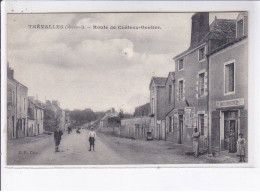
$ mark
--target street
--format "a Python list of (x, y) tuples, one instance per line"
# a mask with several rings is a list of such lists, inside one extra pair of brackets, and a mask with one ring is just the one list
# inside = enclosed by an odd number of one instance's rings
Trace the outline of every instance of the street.
[(22, 139), (12, 140), (8, 141), (8, 165), (102, 165), (133, 164), (192, 164), (215, 163), (231, 163), (237, 162), (237, 158), (223, 157), (213, 158), (206, 155), (195, 158), (192, 156), (185, 155), (185, 151), (189, 151), (189, 148), (174, 144), (168, 141), (157, 141), (135, 140), (124, 138), (116, 137), (112, 135), (97, 132), (97, 139), (95, 142), (95, 152), (88, 151), (89, 147), (88, 136), (88, 130), (82, 130), (80, 134), (76, 134), (75, 130), (70, 134), (64, 133), (60, 146), (60, 152), (54, 153), (54, 144), (53, 135), (44, 135), (36, 137), (27, 137)]

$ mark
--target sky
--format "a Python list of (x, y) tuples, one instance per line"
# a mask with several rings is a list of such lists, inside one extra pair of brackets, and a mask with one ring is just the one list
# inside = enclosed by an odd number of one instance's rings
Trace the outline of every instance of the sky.
[[(149, 102), (149, 85), (152, 76), (167, 77), (169, 72), (175, 70), (173, 57), (188, 48), (190, 43), (191, 21), (192, 13), (69, 13), (64, 14), (8, 14), (7, 31), (7, 57), (10, 67), (14, 69), (14, 78), (28, 87), (28, 96), (37, 96), (40, 101), (51, 100), (58, 100), (63, 108), (72, 110), (90, 108), (95, 111), (105, 111), (113, 107), (117, 110), (122, 109), (126, 112), (132, 113), (136, 107)], [(210, 24), (215, 17), (223, 19), (236, 19), (237, 13), (210, 13)], [(110, 29), (110, 26), (157, 26), (161, 29)], [(62, 25), (64, 29), (36, 29), (28, 25)], [(65, 29), (66, 25), (75, 26), (84, 26), (84, 28)], [(107, 26), (108, 29), (94, 29), (94, 26)]]

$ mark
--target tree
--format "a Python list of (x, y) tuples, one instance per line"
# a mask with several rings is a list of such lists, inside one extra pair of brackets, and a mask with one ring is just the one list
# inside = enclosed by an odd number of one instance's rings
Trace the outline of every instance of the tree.
[(108, 124), (113, 127), (113, 134), (114, 132), (115, 127), (119, 127), (121, 123), (121, 118), (116, 116), (108, 118)]

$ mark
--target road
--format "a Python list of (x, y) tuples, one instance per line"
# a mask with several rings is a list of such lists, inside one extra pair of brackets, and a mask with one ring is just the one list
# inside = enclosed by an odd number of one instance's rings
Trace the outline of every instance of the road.
[(61, 152), (55, 153), (54, 150), (54, 143), (53, 136), (45, 135), (41, 136), (8, 141), (8, 158), (7, 156), (8, 165), (101, 165), (132, 164), (182, 164), (186, 163), (191, 164), (216, 163), (224, 163), (237, 162), (237, 160), (228, 158), (220, 158), (217, 160), (212, 158), (204, 157), (195, 158), (192, 156), (185, 155), (185, 151), (189, 151), (181, 145), (177, 145), (170, 142), (162, 141), (156, 141), (134, 140), (125, 138), (115, 137), (115, 136), (102, 133), (97, 133), (97, 139), (95, 143), (95, 152), (88, 151), (89, 147), (88, 140), (88, 130), (82, 130), (81, 134), (76, 134), (75, 130), (70, 134), (65, 133), (62, 137), (60, 148)]

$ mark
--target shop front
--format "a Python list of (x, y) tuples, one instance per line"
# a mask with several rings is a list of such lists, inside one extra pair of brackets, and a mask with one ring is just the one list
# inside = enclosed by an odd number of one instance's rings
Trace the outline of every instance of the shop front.
[(216, 101), (216, 110), (212, 112), (212, 118), (211, 137), (211, 141), (212, 149), (216, 151), (224, 151), (235, 152), (237, 147), (233, 145), (237, 140), (240, 133), (247, 139), (248, 135), (247, 134), (247, 111), (244, 107), (244, 99), (242, 98), (240, 99), (229, 100), (223, 101)]

